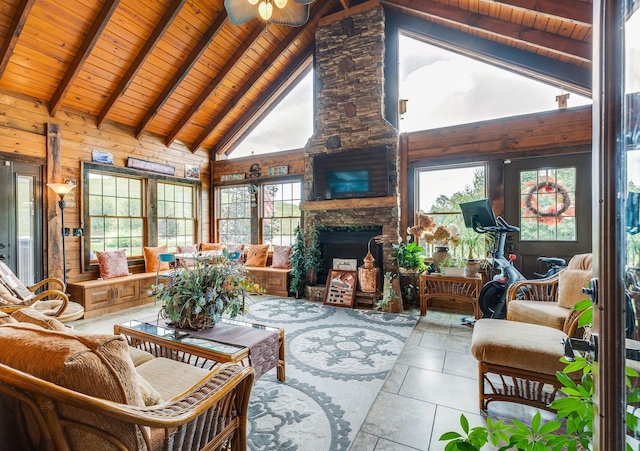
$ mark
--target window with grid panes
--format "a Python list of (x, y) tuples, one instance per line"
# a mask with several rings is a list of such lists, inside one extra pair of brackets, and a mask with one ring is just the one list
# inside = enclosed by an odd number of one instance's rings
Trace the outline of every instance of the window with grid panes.
[(177, 250), (177, 246), (191, 245), (195, 243), (195, 226), (196, 222), (195, 213), (195, 188), (192, 186), (187, 186), (160, 182), (157, 186), (158, 212), (158, 246), (166, 245), (169, 252), (173, 252)]
[(294, 240), (294, 229), (300, 222), (301, 182), (292, 182), (269, 184), (262, 185), (262, 243), (276, 245), (291, 245)]
[(127, 257), (141, 257), (144, 244), (144, 233), (143, 186), (142, 179), (116, 175), (88, 172), (89, 181), (88, 185), (89, 225), (91, 259), (95, 260), (97, 252), (119, 250), (126, 250)]
[(218, 188), (219, 203), (218, 222), (219, 236), (219, 240), (226, 244), (247, 244), (251, 243), (251, 206), (252, 198), (256, 203), (257, 193), (249, 193), (249, 186), (235, 186), (237, 187)]

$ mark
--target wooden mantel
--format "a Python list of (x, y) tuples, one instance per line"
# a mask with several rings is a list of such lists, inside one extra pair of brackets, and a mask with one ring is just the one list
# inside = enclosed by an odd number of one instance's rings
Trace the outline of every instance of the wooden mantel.
[(332, 210), (355, 209), (360, 209), (386, 207), (393, 207), (398, 205), (398, 198), (391, 196), (389, 197), (353, 198), (347, 199), (336, 199), (321, 201), (314, 201), (302, 202), (300, 205), (300, 210), (305, 211)]

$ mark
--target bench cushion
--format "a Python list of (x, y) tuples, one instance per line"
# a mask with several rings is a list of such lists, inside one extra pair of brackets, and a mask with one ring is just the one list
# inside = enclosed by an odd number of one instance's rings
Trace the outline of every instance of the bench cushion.
[(553, 302), (517, 300), (513, 300), (508, 303), (507, 318), (512, 321), (541, 325), (559, 330), (563, 330), (565, 320), (569, 314), (570, 310), (562, 307)]
[(209, 374), (209, 370), (190, 365), (185, 365), (184, 363), (161, 357), (157, 357), (142, 364), (136, 367), (136, 371), (158, 391), (162, 399), (168, 401), (180, 395), (192, 387)]
[(492, 364), (550, 375), (554, 375), (566, 367), (560, 360), (563, 355), (563, 339), (567, 337), (561, 330), (533, 324), (484, 318), (475, 323), (472, 337), (471, 352), (478, 361)]

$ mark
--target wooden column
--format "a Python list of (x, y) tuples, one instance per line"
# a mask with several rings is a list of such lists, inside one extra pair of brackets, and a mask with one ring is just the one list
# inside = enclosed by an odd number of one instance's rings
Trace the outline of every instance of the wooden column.
[(45, 205), (45, 214), (47, 219), (46, 230), (46, 235), (43, 241), (45, 243), (46, 255), (45, 264), (46, 262), (45, 274), (52, 277), (63, 278), (62, 234), (61, 236), (62, 227), (60, 210), (58, 205), (59, 197), (46, 186), (46, 183), (62, 183), (61, 162), (61, 136), (58, 124), (46, 123), (47, 136), (46, 147), (46, 159), (47, 171), (45, 179), (45, 185), (43, 188), (43, 196), (46, 200)]

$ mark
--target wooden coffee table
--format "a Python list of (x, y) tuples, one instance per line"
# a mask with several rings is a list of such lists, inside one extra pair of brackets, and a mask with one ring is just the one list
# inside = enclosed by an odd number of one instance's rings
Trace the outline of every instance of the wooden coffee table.
[[(270, 352), (277, 353), (277, 361), (266, 370), (276, 367), (278, 381), (286, 381), (285, 366), (284, 329), (238, 320), (224, 319), (212, 329), (196, 331), (171, 327), (164, 319), (152, 317), (114, 325), (114, 334), (125, 336), (130, 346), (149, 352), (156, 357), (163, 357), (187, 363), (204, 368), (212, 368), (222, 363), (229, 362), (238, 363), (249, 367), (253, 361), (258, 361), (262, 356), (256, 354), (257, 350), (266, 348)], [(238, 344), (237, 335), (260, 343), (254, 347)], [(256, 378), (266, 371), (257, 372)], [(234, 328), (243, 328), (247, 330), (239, 330)], [(277, 350), (272, 347), (277, 345)]]

